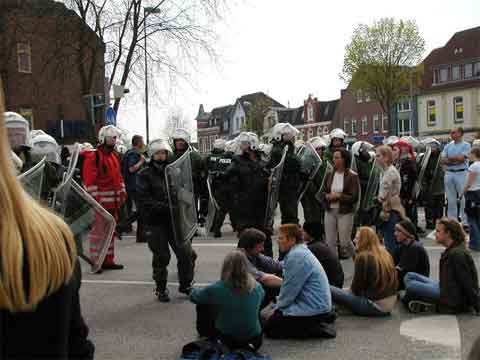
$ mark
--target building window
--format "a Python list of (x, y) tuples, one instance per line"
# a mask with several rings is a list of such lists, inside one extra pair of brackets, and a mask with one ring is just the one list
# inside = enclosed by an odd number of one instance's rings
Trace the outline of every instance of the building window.
[(228, 131), (229, 127), (229, 123), (228, 120), (224, 120), (223, 125), (223, 129), (224, 131)]
[(398, 112), (404, 112), (411, 111), (411, 107), (410, 100), (409, 99), (401, 101), (397, 104)]
[(17, 46), (17, 55), (18, 71), (22, 73), (30, 73), (32, 72), (31, 63), (31, 51), (30, 44), (28, 43), (18, 43)]
[(480, 77), (480, 62), (476, 62), (474, 65), (474, 77)]
[(440, 69), (440, 82), (444, 82), (448, 81), (448, 67), (444, 67)]
[(308, 131), (307, 136), (307, 140), (313, 137), (314, 136), (314, 132), (313, 128), (309, 128)]
[(457, 122), (463, 122), (464, 118), (464, 114), (463, 97), (456, 97), (453, 99), (454, 103), (454, 121)]
[(313, 122), (314, 120), (314, 111), (313, 106), (310, 102), (307, 107), (307, 121), (309, 122)]
[(351, 123), (351, 135), (354, 136), (357, 134), (357, 120), (354, 118), (352, 118)]
[(452, 79), (453, 81), (458, 80), (460, 80), (460, 65), (453, 65), (452, 68)]
[(362, 124), (361, 122), (362, 130), (362, 134), (364, 135), (368, 134), (368, 121), (367, 116), (363, 116), (362, 119)]
[(379, 114), (374, 114), (373, 117), (373, 132), (375, 133), (379, 133), (381, 129), (381, 123)]
[(322, 136), (323, 135), (322, 128), (320, 125), (319, 127), (317, 127), (316, 135), (318, 136)]
[(472, 78), (473, 74), (473, 64), (465, 64), (464, 67), (464, 78), (467, 79), (468, 79)]
[(348, 119), (344, 119), (344, 130), (347, 135), (350, 133), (350, 123)]
[(430, 126), (434, 126), (436, 123), (436, 107), (435, 100), (428, 100), (427, 103), (427, 124)]
[(30, 130), (34, 129), (34, 121), (33, 110), (30, 108), (20, 108), (18, 113), (28, 121)]
[(383, 132), (387, 132), (389, 128), (388, 117), (386, 114), (382, 114), (382, 130)]
[(362, 103), (363, 101), (363, 96), (361, 92), (359, 90), (356, 95), (356, 99), (357, 103)]
[(399, 124), (399, 126), (398, 133), (399, 131), (399, 136), (410, 136), (411, 134), (411, 122), (410, 118), (406, 118), (408, 119), (399, 119), (398, 126)]
[(437, 69), (433, 71), (433, 84), (437, 84), (438, 83), (439, 75), (439, 70)]

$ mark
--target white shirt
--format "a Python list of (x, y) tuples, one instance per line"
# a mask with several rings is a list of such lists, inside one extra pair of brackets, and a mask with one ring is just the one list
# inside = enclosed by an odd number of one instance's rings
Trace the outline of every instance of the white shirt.
[[(332, 183), (331, 188), (331, 192), (341, 193), (343, 192), (344, 184), (344, 173), (341, 173), (335, 172)], [(340, 205), (338, 201), (336, 201), (330, 204), (331, 209), (332, 208), (339, 208)]]
[(475, 191), (480, 190), (480, 161), (476, 160), (471, 166), (470, 164), (469, 170), (468, 168), (469, 173), (476, 173), (476, 177), (475, 181), (468, 190), (469, 191)]

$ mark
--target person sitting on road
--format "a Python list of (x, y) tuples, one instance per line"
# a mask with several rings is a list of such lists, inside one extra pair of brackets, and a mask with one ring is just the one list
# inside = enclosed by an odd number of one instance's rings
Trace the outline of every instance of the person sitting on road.
[[(209, 336), (221, 341), (225, 345), (232, 349), (245, 348), (256, 351), (262, 344), (262, 332), (259, 315), (260, 307), (265, 293), (260, 284), (256, 282), (248, 270), (248, 259), (242, 250), (233, 250), (226, 257), (223, 263), (221, 274), (221, 280), (203, 289), (194, 289), (190, 295), (190, 300), (197, 305), (214, 306), (213, 317), (208, 320), (213, 323), (213, 334), (199, 334)], [(201, 311), (206, 307), (197, 307), (197, 311)]]
[(263, 309), (265, 307), (278, 296), (283, 280), (282, 281), (283, 264), (276, 260), (263, 254), (266, 236), (262, 231), (252, 228), (248, 228), (241, 232), (238, 244), (238, 248), (244, 251), (248, 259), (249, 271), (253, 276), (263, 287), (266, 293), (264, 300), (261, 307)]
[(388, 316), (396, 303), (397, 287), (398, 287), (397, 274), (393, 260), (391, 256), (386, 249), (382, 246), (378, 237), (371, 227), (360, 227), (356, 233), (355, 242), (357, 253), (355, 259), (353, 280), (349, 290), (344, 290), (331, 285), (332, 298), (335, 303), (348, 309), (357, 315), (364, 316)]
[(335, 337), (336, 335), (333, 325), (336, 316), (332, 312), (332, 302), (329, 288), (328, 279), (322, 266), (316, 258), (303, 242), (303, 233), (297, 224), (285, 224), (280, 226), (278, 243), (280, 251), (286, 254), (284, 262), (284, 280), (276, 303), (273, 308), (274, 312), (266, 317), (264, 331), (267, 336), (273, 338), (298, 338), (321, 337)]
[(321, 223), (305, 223), (303, 226), (303, 235), (309, 249), (315, 256), (325, 270), (330, 285), (342, 288), (344, 283), (344, 272), (341, 264), (339, 260), (335, 255), (330, 248), (322, 239), (322, 235), (323, 228)]
[(396, 224), (395, 231), (396, 240), (399, 245), (395, 250), (393, 256), (394, 261), (397, 271), (399, 282), (399, 286), (398, 290), (404, 290), (405, 287), (403, 279), (408, 272), (414, 272), (422, 275), (428, 277), (430, 273), (430, 267), (428, 254), (420, 240), (417, 234), (415, 225), (411, 222), (407, 220), (403, 220)]
[(436, 241), (447, 249), (442, 254), (440, 259), (439, 282), (420, 274), (412, 272), (406, 274), (404, 281), (405, 283), (406, 293), (402, 301), (412, 313), (437, 311), (443, 313), (459, 313), (474, 310), (478, 313), (480, 309), (480, 296), (477, 270), (471, 255), (465, 247), (466, 235), (460, 223), (456, 219), (444, 218), (438, 222), (436, 229)]

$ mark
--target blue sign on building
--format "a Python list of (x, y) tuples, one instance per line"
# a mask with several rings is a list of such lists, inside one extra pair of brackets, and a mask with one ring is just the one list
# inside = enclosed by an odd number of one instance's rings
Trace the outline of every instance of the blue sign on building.
[(107, 108), (106, 115), (106, 125), (112, 125), (116, 126), (117, 125), (116, 114), (113, 108), (111, 106)]

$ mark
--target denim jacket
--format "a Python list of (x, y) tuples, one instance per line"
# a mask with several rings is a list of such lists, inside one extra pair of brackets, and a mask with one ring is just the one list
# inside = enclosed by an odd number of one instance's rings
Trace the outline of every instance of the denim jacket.
[(293, 247), (286, 256), (284, 262), (284, 278), (276, 306), (276, 309), (280, 310), (285, 316), (312, 316), (330, 312), (332, 308), (331, 294), (328, 279), (322, 266), (305, 244), (298, 244)]

